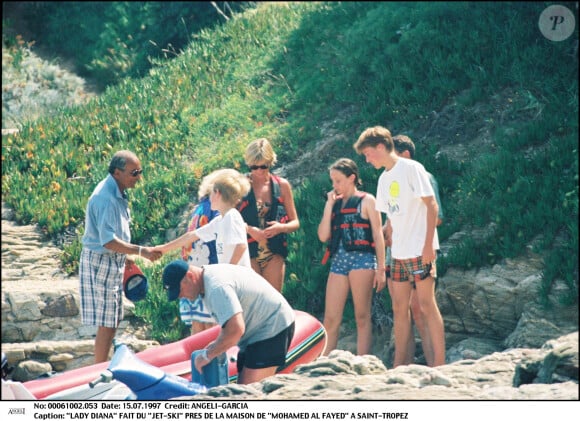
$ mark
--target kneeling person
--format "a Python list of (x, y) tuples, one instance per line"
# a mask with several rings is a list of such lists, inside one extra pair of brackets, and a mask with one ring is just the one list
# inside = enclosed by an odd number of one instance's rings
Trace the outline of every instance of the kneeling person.
[(284, 297), (262, 277), (250, 268), (238, 265), (226, 264), (217, 264), (200, 267), (190, 266), (183, 260), (177, 260), (168, 264), (163, 270), (163, 283), (170, 301), (183, 297), (192, 300), (200, 296), (214, 318), (222, 328), (217, 339), (208, 345), (205, 350), (196, 357), (194, 363), (198, 372), (213, 359), (233, 346), (238, 346), (240, 350), (237, 359), (238, 383), (243, 384), (253, 383), (275, 374), (278, 367), (283, 365), (294, 333), (295, 313)]

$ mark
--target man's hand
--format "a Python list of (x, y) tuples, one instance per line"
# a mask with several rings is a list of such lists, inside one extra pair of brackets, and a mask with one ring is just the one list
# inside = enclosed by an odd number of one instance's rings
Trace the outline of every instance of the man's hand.
[(211, 361), (207, 355), (207, 349), (204, 349), (203, 352), (199, 353), (196, 357), (194, 361), (194, 364), (196, 369), (199, 373), (203, 373), (202, 372), (203, 367), (210, 363)]
[(151, 261), (153, 261), (157, 260), (162, 257), (162, 252), (154, 247), (142, 247), (141, 250), (141, 255)]

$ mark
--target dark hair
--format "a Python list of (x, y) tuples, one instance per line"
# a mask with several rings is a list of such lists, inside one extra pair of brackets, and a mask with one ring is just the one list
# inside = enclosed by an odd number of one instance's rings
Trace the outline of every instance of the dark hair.
[(332, 164), (329, 168), (329, 170), (334, 170), (338, 171), (342, 173), (347, 177), (353, 174), (355, 175), (355, 186), (359, 187), (363, 184), (360, 179), (358, 167), (356, 163), (352, 160), (348, 158), (340, 158)]
[(408, 136), (404, 135), (397, 135), (392, 137), (395, 149), (398, 154), (405, 152), (403, 151), (408, 151), (411, 159), (414, 159), (415, 151), (415, 147), (414, 143)]
[(116, 168), (122, 171), (125, 170), (126, 166), (128, 160), (132, 160), (137, 161), (137, 157), (132, 151), (123, 150), (115, 153), (112, 158), (109, 164), (108, 172), (112, 175), (115, 171)]

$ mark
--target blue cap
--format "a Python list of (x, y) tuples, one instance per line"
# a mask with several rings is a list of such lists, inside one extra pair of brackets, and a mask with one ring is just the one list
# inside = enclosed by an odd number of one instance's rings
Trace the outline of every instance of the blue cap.
[(142, 275), (136, 274), (129, 278), (124, 284), (124, 292), (126, 297), (130, 300), (134, 302), (140, 301), (146, 298), (148, 290), (148, 281), (146, 277)]
[(180, 291), (180, 287), (181, 281), (189, 270), (189, 265), (183, 260), (175, 260), (167, 265), (164, 269), (162, 277), (163, 281), (164, 288), (167, 292), (167, 296), (169, 301), (175, 300), (179, 297)]

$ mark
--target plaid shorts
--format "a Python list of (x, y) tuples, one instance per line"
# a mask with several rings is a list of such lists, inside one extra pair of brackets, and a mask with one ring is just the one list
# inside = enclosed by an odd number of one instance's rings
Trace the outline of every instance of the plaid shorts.
[(110, 254), (98, 253), (88, 250), (82, 249), (79, 268), (81, 320), (84, 325), (117, 328), (124, 315), (123, 302), (123, 279), (126, 255), (122, 254)]
[[(428, 265), (422, 265), (422, 257), (414, 257), (416, 258), (404, 259), (403, 260), (392, 258), (391, 273), (392, 281), (397, 282), (405, 282), (410, 281), (413, 283), (419, 282), (429, 277), (436, 279), (436, 265), (435, 261)], [(424, 274), (427, 270), (428, 275)]]

